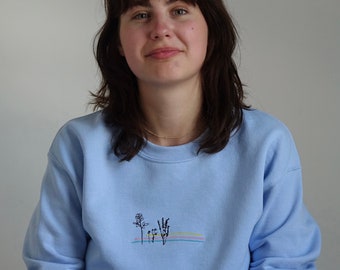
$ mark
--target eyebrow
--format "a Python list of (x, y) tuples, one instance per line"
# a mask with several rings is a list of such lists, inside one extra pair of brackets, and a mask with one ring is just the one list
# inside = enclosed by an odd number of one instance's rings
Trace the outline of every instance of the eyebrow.
[[(132, 6), (138, 6), (151, 7), (151, 5), (150, 0), (135, 0)], [(167, 0), (166, 3), (166, 5), (169, 5), (175, 2), (180, 1), (178, 0)]]
[(168, 5), (178, 1), (179, 0), (169, 0), (165, 3)]

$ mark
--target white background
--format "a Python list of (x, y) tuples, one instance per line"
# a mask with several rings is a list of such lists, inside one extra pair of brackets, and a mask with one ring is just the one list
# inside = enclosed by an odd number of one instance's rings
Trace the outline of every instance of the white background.
[[(46, 164), (46, 153), (55, 134), (62, 124), (69, 119), (91, 112), (87, 105), (90, 91), (95, 91), (100, 77), (92, 53), (92, 40), (103, 19), (102, 1), (88, 0), (0, 0), (0, 197), (0, 269), (25, 269), (21, 257), (22, 242), (31, 215), (38, 200), (40, 185)], [(241, 40), (236, 60), (240, 67), (240, 73), (249, 94), (249, 102), (259, 109), (269, 112), (286, 123), (294, 135), (303, 165), (305, 200), (309, 209), (320, 225), (323, 237), (323, 251), (318, 263), (319, 269), (326, 270), (338, 269), (340, 262), (340, 172), (340, 122), (338, 108), (340, 104), (340, 0), (258, 0), (254, 1), (228, 0), (229, 7), (237, 23)]]

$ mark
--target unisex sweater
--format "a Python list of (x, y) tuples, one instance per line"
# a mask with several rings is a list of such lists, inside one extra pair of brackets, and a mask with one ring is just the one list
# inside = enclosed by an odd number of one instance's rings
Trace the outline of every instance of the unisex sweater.
[(168, 269), (184, 270), (315, 269), (315, 262), (320, 250), (320, 233), (316, 223), (304, 206), (302, 195), (302, 186), (300, 162), (291, 134), (281, 122), (263, 112), (253, 110), (244, 112), (244, 120), (239, 130), (233, 134), (226, 147), (216, 154), (197, 153), (199, 140), (181, 146), (163, 147), (147, 142), (145, 147), (130, 161), (121, 161), (112, 151), (112, 130), (105, 125), (102, 113), (98, 112), (70, 121), (59, 131), (49, 151), (47, 169), (43, 180), (40, 199), (28, 229), (24, 245), (23, 256), (28, 269), (64, 270), (69, 269), (105, 270)]

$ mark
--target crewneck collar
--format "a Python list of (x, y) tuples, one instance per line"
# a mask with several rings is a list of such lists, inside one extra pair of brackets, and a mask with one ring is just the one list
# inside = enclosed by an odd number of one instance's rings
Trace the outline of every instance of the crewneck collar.
[(143, 158), (154, 162), (163, 163), (176, 163), (189, 161), (197, 157), (199, 154), (197, 153), (199, 148), (199, 137), (193, 141), (186, 144), (175, 146), (163, 146), (157, 145), (147, 140), (144, 148), (137, 154)]

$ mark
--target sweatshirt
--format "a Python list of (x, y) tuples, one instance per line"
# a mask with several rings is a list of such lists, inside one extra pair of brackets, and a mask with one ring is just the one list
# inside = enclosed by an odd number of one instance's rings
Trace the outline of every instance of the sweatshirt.
[(148, 141), (143, 149), (130, 161), (121, 161), (112, 151), (113, 132), (104, 122), (102, 111), (69, 121), (60, 129), (49, 150), (47, 167), (42, 183), (40, 199), (32, 217), (24, 242), (23, 257), (28, 269), (55, 270), (76, 269), (99, 270), (171, 269), (182, 270), (315, 269), (315, 261), (320, 251), (320, 230), (303, 203), (301, 168), (298, 154), (290, 132), (283, 123), (265, 113), (255, 110), (246, 110), (241, 128), (234, 132), (225, 148), (216, 154), (198, 153), (199, 139), (183, 145), (167, 147), (156, 145)]

